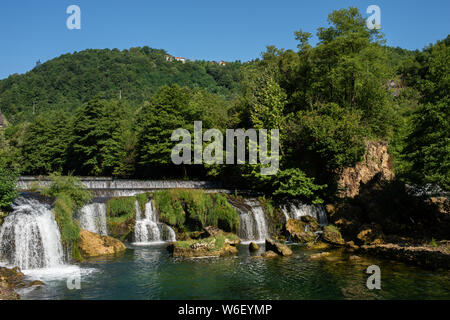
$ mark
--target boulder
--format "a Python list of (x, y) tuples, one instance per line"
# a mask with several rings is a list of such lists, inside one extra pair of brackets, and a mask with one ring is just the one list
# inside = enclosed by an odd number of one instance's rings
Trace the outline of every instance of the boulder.
[(301, 216), (300, 220), (305, 223), (307, 224), (307, 231), (310, 231), (315, 232), (320, 230), (321, 229), (319, 224), (316, 218), (308, 215), (304, 215), (306, 216)]
[(22, 288), (26, 288), (34, 286), (41, 286), (45, 284), (38, 280), (30, 282), (25, 280), (25, 275), (21, 272), (20, 268), (16, 267), (11, 269), (3, 267), (0, 267), (0, 300), (19, 300), (20, 296), (15, 291), (15, 289)]
[(80, 230), (80, 238), (78, 242), (78, 246), (80, 250), (80, 252), (84, 258), (105, 255), (109, 255), (119, 253), (125, 251), (126, 247), (121, 241), (111, 237), (107, 236), (101, 236), (95, 233), (90, 232), (86, 230)]
[(269, 250), (269, 251), (264, 252), (261, 256), (261, 257), (268, 258), (274, 258), (280, 256), (274, 252)]
[(286, 224), (286, 230), (288, 235), (291, 239), (293, 241), (299, 243), (305, 243), (309, 242), (314, 241), (315, 237), (313, 232), (311, 231), (306, 231), (307, 227), (307, 223), (300, 220), (294, 219), (289, 219), (287, 223)]
[(329, 225), (330, 226), (325, 226), (323, 230), (323, 241), (333, 245), (342, 245), (346, 244), (340, 232), (335, 226)]
[(363, 225), (360, 229), (357, 235), (357, 238), (361, 243), (366, 244), (379, 244), (384, 243), (383, 238), (384, 238), (381, 227), (380, 226), (376, 224), (371, 224), (373, 225)]
[(279, 255), (284, 256), (289, 256), (293, 254), (291, 249), (287, 246), (284, 244), (278, 243), (271, 239), (266, 238), (265, 242), (265, 246), (266, 252), (268, 251), (272, 251)]
[(259, 246), (254, 242), (251, 242), (249, 246), (249, 250), (252, 251), (257, 251), (259, 250)]

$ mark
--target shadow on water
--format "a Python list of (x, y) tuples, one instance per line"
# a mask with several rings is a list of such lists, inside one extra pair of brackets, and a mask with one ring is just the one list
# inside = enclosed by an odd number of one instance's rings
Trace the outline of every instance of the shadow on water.
[[(326, 259), (312, 260), (308, 257), (317, 252), (305, 249), (301, 246), (292, 246), (294, 254), (290, 257), (267, 259), (256, 257), (264, 251), (263, 247), (256, 253), (250, 253), (247, 246), (239, 246), (239, 255), (222, 258), (198, 258), (194, 259), (174, 258), (167, 252), (166, 245), (130, 246), (125, 253), (114, 257), (105, 257), (90, 259), (82, 264), (82, 268), (96, 270), (81, 276), (81, 290), (69, 290), (64, 278), (47, 281), (44, 287), (22, 294), (24, 299), (450, 299), (450, 271), (428, 271), (393, 261), (362, 257), (356, 257), (336, 251)], [(374, 264), (381, 267), (381, 290), (368, 290), (365, 282), (369, 276), (366, 272), (367, 267)]]

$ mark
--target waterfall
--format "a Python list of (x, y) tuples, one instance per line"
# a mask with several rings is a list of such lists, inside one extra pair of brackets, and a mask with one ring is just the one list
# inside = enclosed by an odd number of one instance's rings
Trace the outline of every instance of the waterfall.
[(292, 204), (282, 207), (282, 211), (286, 219), (286, 221), (290, 218), (295, 219), (299, 219), (303, 216), (310, 216), (316, 218), (319, 224), (323, 226), (328, 224), (326, 212), (322, 205), (316, 205), (300, 204), (298, 205)]
[(4, 261), (7, 265), (18, 266), (24, 270), (46, 268), (52, 268), (62, 266), (64, 263), (60, 232), (53, 214), (50, 207), (34, 199), (20, 197), (12, 204), (13, 212), (8, 215), (0, 229), (0, 261)]
[(100, 235), (107, 235), (106, 210), (106, 205), (103, 203), (93, 203), (83, 207), (78, 214), (78, 219), (80, 223), (81, 228)]
[(167, 225), (159, 222), (157, 211), (155, 210), (151, 201), (147, 202), (145, 206), (145, 211), (143, 214), (138, 201), (135, 202), (136, 218), (135, 231), (134, 235), (136, 244), (140, 244), (157, 243), (165, 241), (171, 242), (176, 241), (176, 235), (173, 229)]
[(238, 232), (238, 236), (242, 239), (243, 243), (254, 241), (255, 242), (264, 242), (269, 235), (267, 224), (265, 216), (263, 209), (257, 200), (249, 199), (244, 200), (244, 205), (240, 205), (236, 203), (231, 204), (239, 211), (240, 226)]

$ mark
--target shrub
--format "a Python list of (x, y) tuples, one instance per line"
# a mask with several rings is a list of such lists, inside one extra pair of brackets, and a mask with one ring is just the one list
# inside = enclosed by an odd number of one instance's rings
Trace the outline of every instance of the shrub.
[(13, 171), (9, 170), (5, 168), (0, 168), (0, 209), (9, 207), (10, 205), (18, 195), (17, 188), (17, 174)]
[(136, 197), (115, 197), (117, 198), (112, 198), (106, 202), (107, 217), (111, 218), (128, 217), (134, 215), (135, 211), (135, 205)]

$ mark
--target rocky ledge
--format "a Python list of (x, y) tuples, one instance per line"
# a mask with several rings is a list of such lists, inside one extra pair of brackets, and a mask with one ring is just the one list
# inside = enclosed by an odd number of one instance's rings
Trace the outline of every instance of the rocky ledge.
[(12, 268), (14, 269), (9, 269), (4, 267), (0, 267), (0, 300), (19, 300), (20, 296), (15, 291), (15, 289), (32, 287), (33, 286), (40, 286), (45, 284), (38, 280), (30, 282), (24, 280), (24, 275), (18, 267)]
[(86, 230), (80, 230), (80, 238), (78, 242), (78, 246), (80, 250), (81, 255), (85, 258), (98, 256), (116, 254), (125, 251), (126, 247), (121, 241), (111, 237), (107, 236), (101, 236), (95, 233), (90, 232)]
[(442, 243), (438, 246), (421, 245), (415, 246), (411, 246), (388, 243), (389, 244), (381, 244), (361, 245), (357, 251), (363, 253), (396, 260), (429, 268), (447, 268), (450, 264), (450, 242)]

